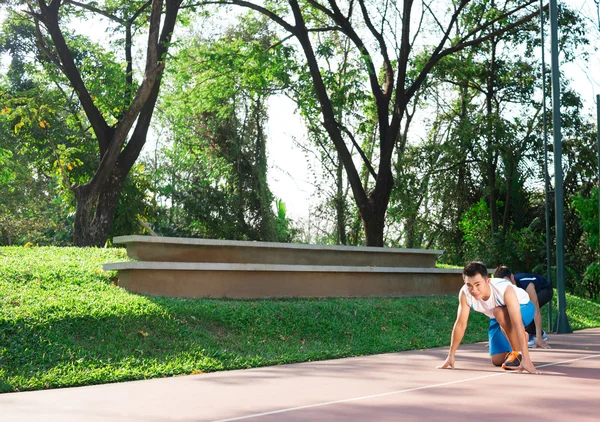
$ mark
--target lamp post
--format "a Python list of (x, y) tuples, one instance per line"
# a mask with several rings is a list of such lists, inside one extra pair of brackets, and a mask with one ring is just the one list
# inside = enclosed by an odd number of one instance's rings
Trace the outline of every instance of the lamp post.
[[(544, 167), (545, 214), (546, 236), (547, 280), (552, 284), (552, 265), (550, 225), (550, 213), (549, 209), (550, 205), (549, 199), (550, 187), (548, 169), (548, 135), (547, 120), (546, 97), (546, 76), (544, 22), (544, 0), (540, 0), (540, 26), (541, 48), (542, 76), (542, 107), (543, 135)], [(548, 308), (548, 330), (552, 331), (552, 303)]]
[(557, 0), (550, 0), (551, 48), (552, 100), (553, 114), (552, 112), (553, 130), (555, 178), (555, 202), (556, 260), (557, 272), (556, 277), (557, 285), (558, 313), (554, 328), (554, 331), (558, 333), (571, 333), (572, 331), (566, 313), (565, 280), (564, 249), (564, 210), (563, 187), (562, 152), (561, 118), (560, 111), (560, 90), (558, 56), (558, 37)]

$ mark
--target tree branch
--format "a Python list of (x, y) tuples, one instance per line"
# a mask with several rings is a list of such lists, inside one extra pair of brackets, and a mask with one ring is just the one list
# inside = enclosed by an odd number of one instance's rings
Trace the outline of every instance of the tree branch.
[[(164, 62), (162, 62), (161, 46), (159, 42), (159, 30), (163, 4), (162, 0), (154, 0), (152, 4), (148, 42), (145, 76), (130, 106), (119, 123), (112, 138), (109, 148), (102, 158), (98, 169), (88, 184), (92, 192), (97, 191), (113, 172), (123, 146), (131, 128), (140, 115), (141, 110), (147, 107), (147, 102), (155, 90), (157, 95), (161, 75), (164, 69)], [(179, 8), (180, 0), (167, 1), (174, 9), (175, 17)], [(173, 29), (164, 25), (163, 30), (169, 30), (169, 38)], [(145, 139), (137, 141), (143, 146)], [(133, 148), (128, 143), (129, 150)]]
[(296, 23), (297, 34), (297, 38), (303, 48), (307, 62), (313, 81), (316, 94), (320, 104), (323, 117), (323, 124), (333, 142), (344, 165), (358, 207), (365, 213), (369, 207), (369, 200), (364, 189), (350, 153), (344, 141), (341, 133), (337, 125), (331, 102), (322, 78), (319, 66), (307, 32), (303, 16), (297, 0), (289, 0)]
[(152, 4), (152, 0), (149, 0), (133, 14), (131, 18), (127, 20), (127, 23), (132, 24), (141, 14), (145, 10)]
[(370, 162), (370, 161), (362, 149), (358, 144), (356, 140), (352, 134), (345, 126), (338, 122), (338, 126), (342, 129), (343, 132), (347, 134), (356, 148), (358, 152), (372, 176), (376, 179), (377, 175), (374, 170)]
[(63, 72), (70, 82), (78, 96), (85, 112), (92, 126), (99, 143), (100, 150), (106, 150), (111, 136), (111, 129), (106, 122), (97, 107), (96, 107), (76, 65), (73, 57), (60, 28), (58, 18), (58, 9), (60, 5), (60, 1), (53, 1), (50, 5), (46, 5), (44, 0), (38, 0), (38, 5), (40, 9), (40, 13), (33, 16), (44, 24), (52, 39), (61, 62)]
[(208, 5), (217, 4), (232, 5), (236, 5), (248, 8), (256, 11), (268, 17), (272, 20), (277, 23), (289, 32), (296, 35), (296, 28), (288, 23), (283, 19), (276, 14), (264, 7), (256, 5), (247, 1), (241, 0), (225, 0), (221, 1), (204, 1), (185, 7), (192, 7), (196, 5)]
[(378, 42), (381, 50), (384, 61), (386, 79), (384, 85), (383, 94), (387, 96), (391, 93), (391, 86), (393, 82), (393, 70), (387, 49), (387, 46), (383, 37), (381, 33), (377, 31), (371, 21), (366, 7), (363, 0), (359, 0), (359, 3), (363, 17), (367, 26), (375, 38)]
[(116, 16), (105, 11), (90, 5), (82, 3), (72, 0), (66, 0), (64, 2), (84, 9), (101, 15), (106, 17), (111, 20), (124, 25), (126, 21)]
[[(440, 43), (421, 72), (407, 92), (407, 94), (412, 95), (421, 85), (427, 75), (436, 63), (444, 57), (451, 54), (462, 50), (473, 45), (477, 45), (503, 34), (531, 20), (539, 15), (539, 10), (528, 15), (485, 36), (474, 39), (470, 41), (465, 41), (450, 47), (442, 51), (442, 46), (447, 39), (447, 35), (450, 31), (447, 31), (446, 35)], [(514, 13), (522, 8), (535, 2), (534, 0), (530, 0), (527, 4), (518, 8), (513, 10)], [(493, 24), (490, 22), (480, 26), (481, 30)], [(495, 18), (494, 22), (498, 20)], [(453, 21), (455, 20), (453, 15)]]
[[(528, 2), (524, 3), (510, 11), (506, 12), (492, 20), (478, 26), (467, 33), (457, 44), (458, 45), (464, 42), (468, 39), (475, 34), (484, 30), (496, 23), (508, 17), (512, 16), (519, 11), (534, 3), (537, 3), (537, 0), (529, 0)], [(539, 11), (536, 11), (535, 14), (539, 16)], [(545, 9), (549, 8), (547, 4), (544, 8)], [(520, 23), (527, 22), (525, 21)]]
[[(127, 145), (124, 149), (119, 159), (123, 166), (130, 168), (138, 157), (145, 142), (148, 129), (154, 110), (160, 88), (163, 73), (161, 71), (157, 78), (156, 82), (140, 112), (135, 129)], [(167, 0), (167, 8), (158, 45), (158, 56), (162, 59), (166, 56), (176, 22), (181, 0)]]

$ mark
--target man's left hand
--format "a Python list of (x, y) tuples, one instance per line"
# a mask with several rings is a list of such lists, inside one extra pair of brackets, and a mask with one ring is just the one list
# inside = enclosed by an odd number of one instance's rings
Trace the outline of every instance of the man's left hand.
[(549, 349), (551, 348), (541, 337), (537, 337), (539, 338), (536, 338), (536, 343), (535, 347), (538, 348)]

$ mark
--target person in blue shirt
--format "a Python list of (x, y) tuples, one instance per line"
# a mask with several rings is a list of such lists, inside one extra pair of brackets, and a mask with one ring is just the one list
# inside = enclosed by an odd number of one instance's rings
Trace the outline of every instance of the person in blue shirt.
[(551, 301), (553, 294), (553, 289), (551, 283), (546, 280), (543, 276), (537, 274), (519, 273), (513, 274), (507, 266), (501, 265), (496, 268), (494, 275), (497, 278), (502, 278), (510, 281), (515, 285), (526, 291), (535, 307), (534, 320), (524, 328), (529, 335), (528, 348), (551, 348), (546, 342), (548, 338), (546, 333), (542, 328), (542, 319), (540, 310), (543, 306)]

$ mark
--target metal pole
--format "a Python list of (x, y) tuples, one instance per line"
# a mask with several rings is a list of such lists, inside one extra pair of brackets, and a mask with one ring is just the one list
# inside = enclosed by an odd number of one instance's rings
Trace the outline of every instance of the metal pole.
[[(550, 185), (549, 185), (548, 162), (548, 143), (547, 120), (546, 97), (546, 73), (545, 54), (544, 15), (543, 0), (540, 0), (540, 24), (541, 46), (542, 78), (542, 83), (543, 133), (544, 167), (545, 199), (545, 212), (546, 234), (547, 280), (552, 284), (551, 265), (551, 239), (549, 207), (550, 207), (549, 198)], [(548, 306), (548, 330), (552, 331), (552, 301)]]
[(562, 138), (561, 131), (560, 98), (559, 68), (558, 59), (558, 37), (557, 0), (550, 0), (551, 47), (552, 94), (553, 118), (554, 159), (555, 175), (555, 219), (557, 282), (558, 313), (554, 331), (558, 333), (570, 333), (572, 330), (569, 324), (566, 313), (565, 278), (564, 251), (564, 214), (562, 155)]

